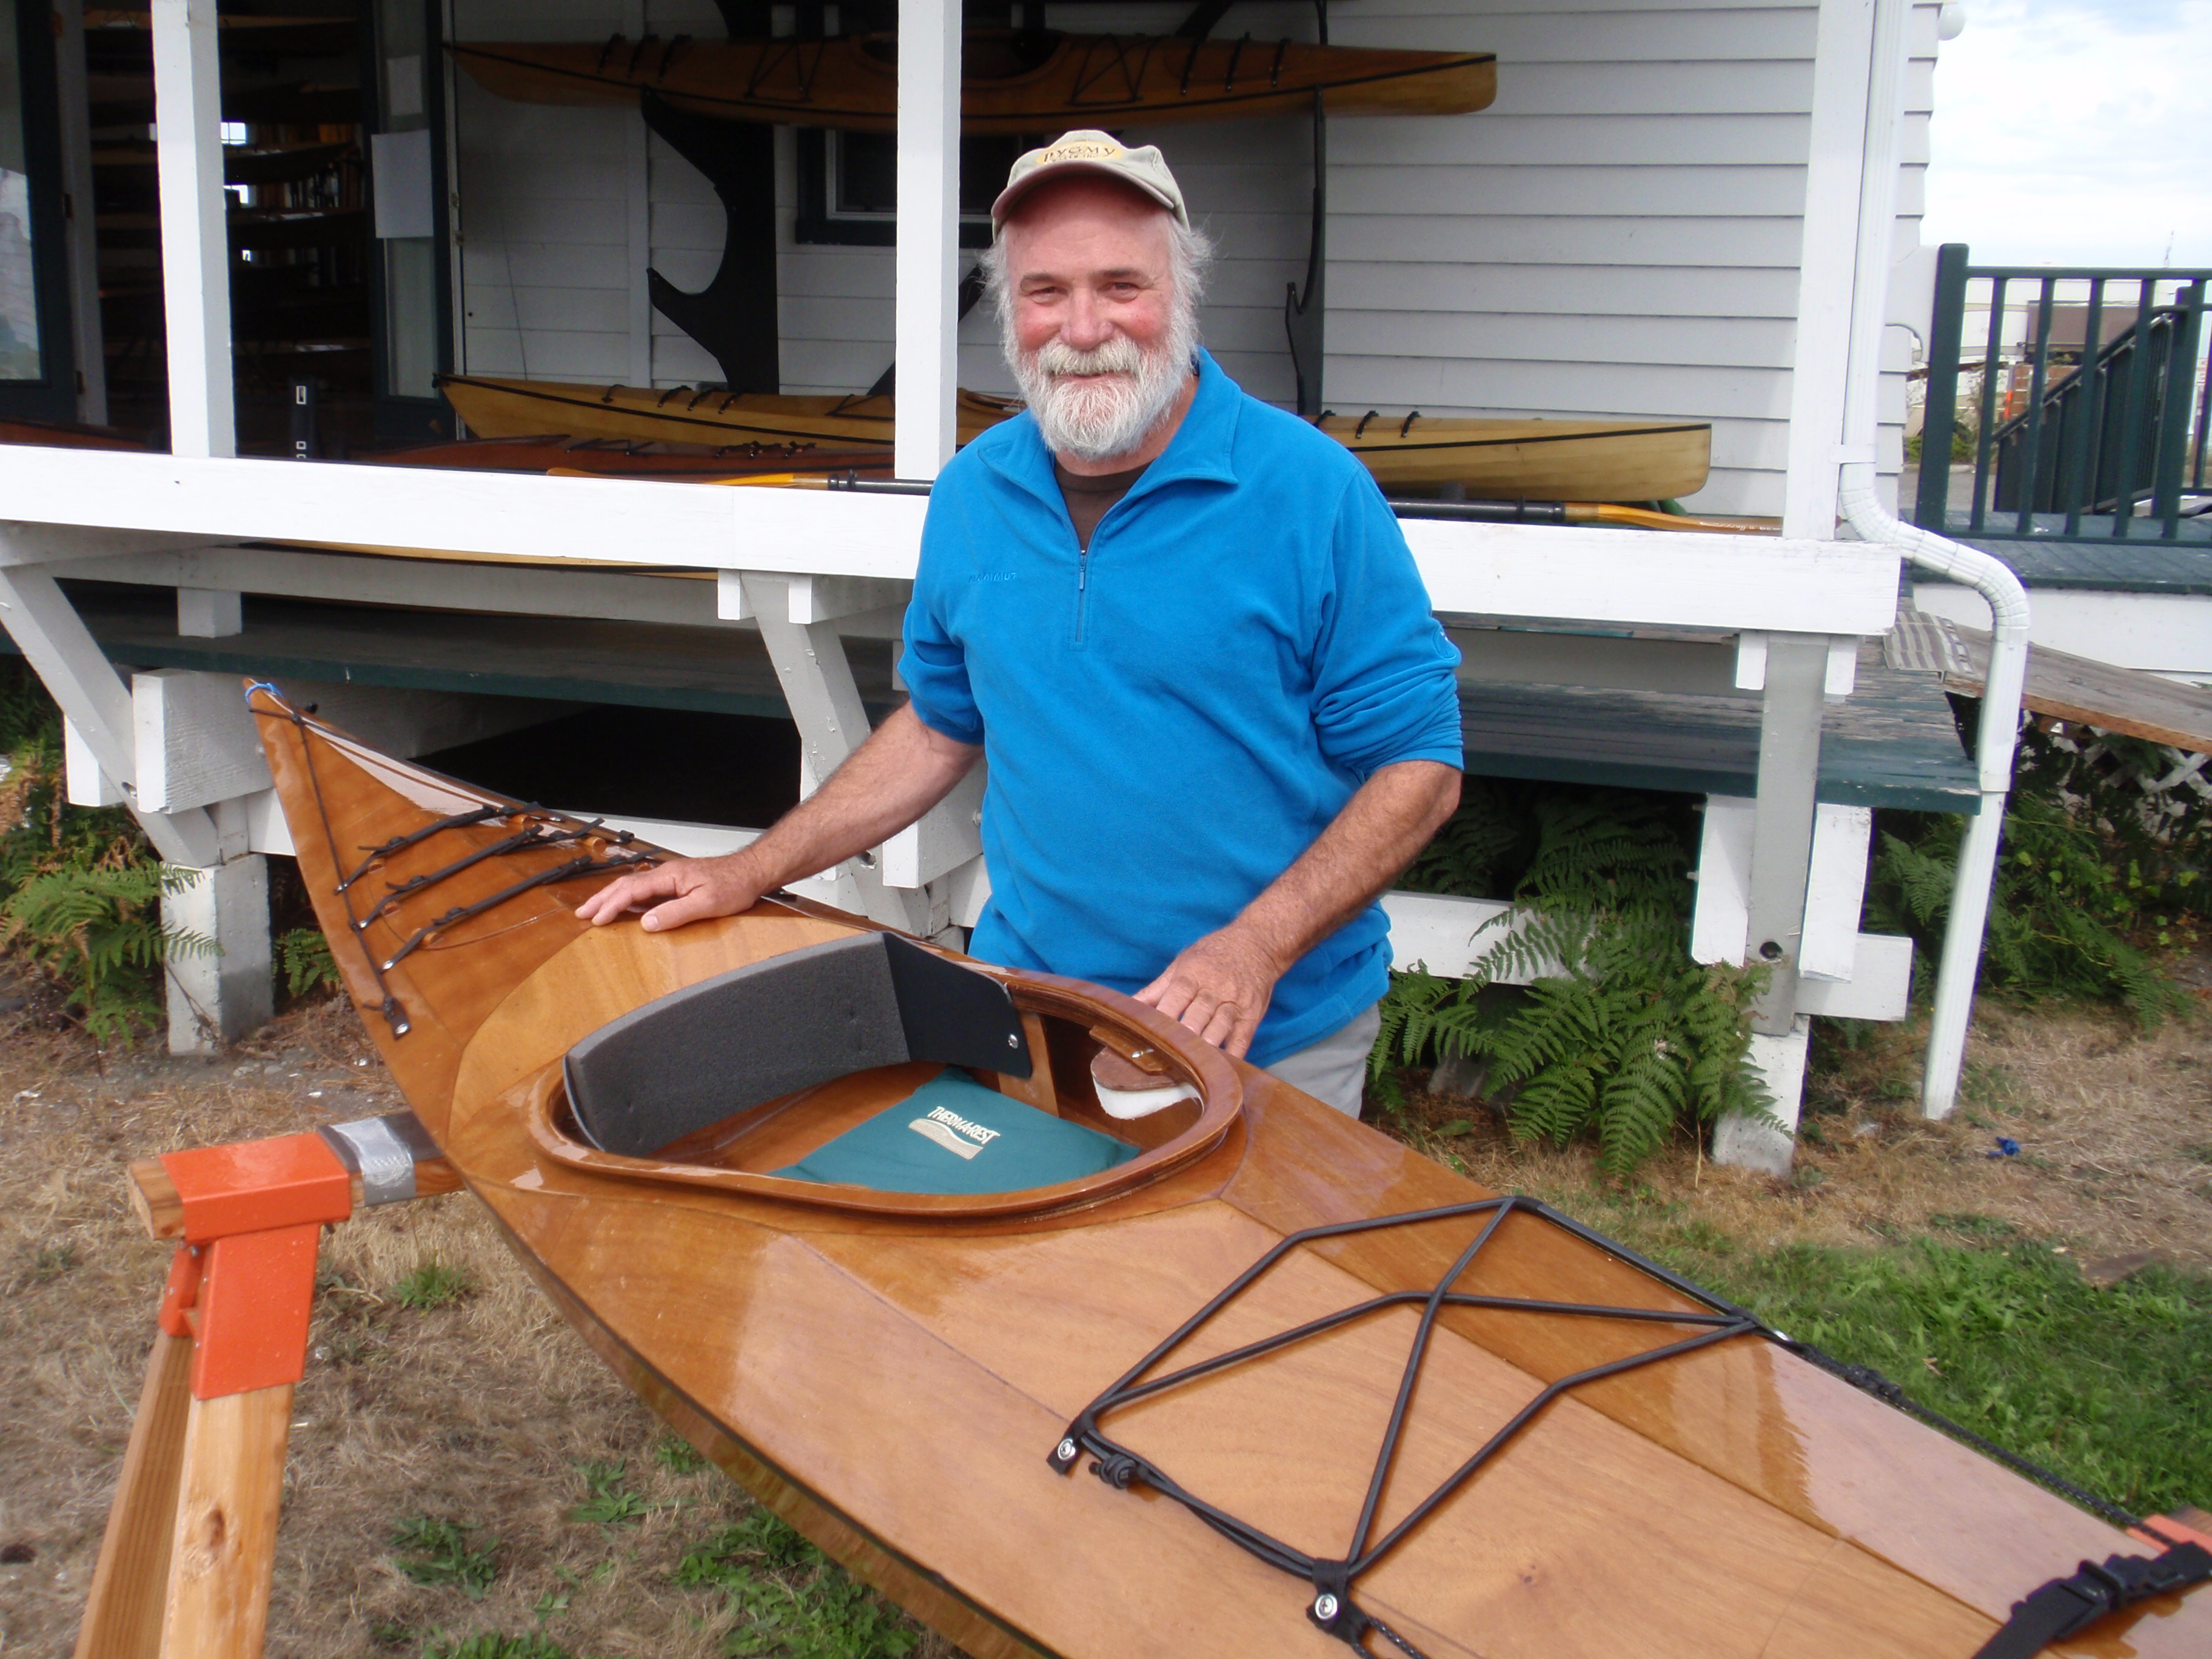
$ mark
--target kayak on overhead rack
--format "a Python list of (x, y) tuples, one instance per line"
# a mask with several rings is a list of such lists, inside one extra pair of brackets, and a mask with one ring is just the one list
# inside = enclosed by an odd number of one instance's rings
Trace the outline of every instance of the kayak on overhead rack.
[[(1352, 116), (1467, 113), (1487, 107), (1496, 94), (1496, 59), (1492, 53), (1387, 50), (1304, 43), (984, 29), (963, 37), (962, 128), (965, 133), (1034, 134), (1074, 125), (1153, 124), (1309, 113), (1318, 92), (1329, 112)], [(629, 104), (648, 88), (679, 107), (726, 118), (860, 131), (894, 131), (896, 114), (896, 40), (889, 34), (713, 40), (614, 37), (604, 44), (458, 42), (448, 50), (486, 90), (512, 100), (544, 104)]]
[[(515, 803), (378, 753), (257, 686), (248, 691), (308, 890), (349, 994), (427, 1131), (552, 1303), (656, 1413), (825, 1551), (980, 1659), (1406, 1653), (1416, 1659), (1802, 1656), (1959, 1659), (1978, 1654), (2200, 1656), (2212, 1647), (2212, 1562), (2188, 1523), (2087, 1513), (1875, 1396), (1883, 1388), (1534, 1201), (1491, 1194), (1111, 990), (983, 964), (787, 896), (666, 933), (579, 921), (573, 906), (610, 876), (664, 855), (621, 833)], [(1093, 1067), (1160, 1086), (1099, 1094)]]
[[(893, 442), (894, 402), (889, 395), (796, 396), (704, 390), (591, 385), (453, 374), (439, 376), (438, 387), (475, 435), (513, 438), (560, 431), (573, 436), (682, 443), (794, 442), (881, 447), (887, 454)], [(965, 443), (1019, 409), (1019, 403), (962, 391), (958, 404), (959, 441)]]
[[(1711, 427), (1705, 422), (1432, 418), (1415, 411), (1405, 415), (1321, 416), (1316, 424), (1359, 457), (1385, 489), (1459, 485), (1474, 498), (1648, 502), (1691, 495), (1705, 485), (1710, 465)], [(773, 444), (802, 441), (842, 447), (891, 446), (895, 406), (890, 396), (805, 397), (562, 383), (448, 374), (440, 388), (474, 434), (513, 438), (556, 432), (586, 437), (693, 444), (753, 441)], [(1019, 402), (963, 390), (958, 402), (959, 441), (963, 444), (1021, 409)]]
[(880, 447), (826, 447), (814, 441), (765, 441), (744, 440), (713, 445), (611, 437), (574, 438), (561, 434), (532, 434), (507, 437), (482, 436), (382, 453), (361, 459), (378, 465), (479, 471), (512, 471), (685, 481), (714, 481), (725, 478), (836, 475), (842, 477), (889, 478), (890, 453)]

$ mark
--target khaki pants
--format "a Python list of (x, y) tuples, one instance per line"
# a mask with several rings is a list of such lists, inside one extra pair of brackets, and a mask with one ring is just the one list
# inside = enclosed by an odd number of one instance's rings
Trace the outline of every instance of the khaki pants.
[(1265, 1070), (1316, 1099), (1356, 1118), (1360, 1115), (1368, 1060), (1381, 1027), (1378, 1009), (1372, 1006), (1333, 1035), (1273, 1062)]

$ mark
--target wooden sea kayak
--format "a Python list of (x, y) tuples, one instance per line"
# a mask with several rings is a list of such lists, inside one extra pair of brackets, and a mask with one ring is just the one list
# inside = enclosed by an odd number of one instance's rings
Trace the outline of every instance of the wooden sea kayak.
[[(981, 1659), (1399, 1653), (1447, 1659), (1638, 1655), (1640, 1659), (1970, 1659), (2028, 1592), (2089, 1559), (2154, 1551), (1838, 1379), (1742, 1316), (1545, 1211), (1489, 1194), (1108, 990), (969, 963), (795, 900), (661, 935), (579, 923), (573, 904), (651, 850), (380, 756), (256, 688), (249, 692), (308, 887), (349, 993), (422, 1122), (549, 1297), (633, 1389), (698, 1448), (850, 1569)], [(2212, 1642), (2212, 1594), (2148, 1599), (2054, 1653), (2201, 1656)], [(864, 1132), (955, 1171), (958, 1192), (830, 1173), (837, 1150)], [(1119, 1146), (1108, 1163), (1012, 1187), (985, 1160), (1030, 1135)], [(1172, 1106), (1132, 1121), (1102, 1113), (1089, 1066), (1103, 1047), (1171, 1084)], [(923, 1091), (949, 1086), (988, 1105), (922, 1109)]]
[(879, 446), (836, 447), (807, 440), (777, 442), (747, 441), (719, 444), (685, 443), (610, 437), (577, 438), (556, 434), (475, 438), (423, 446), (361, 458), (378, 465), (479, 471), (495, 471), (683, 480), (706, 480), (769, 475), (846, 475), (880, 478), (890, 476), (890, 455)]
[[(1492, 53), (1382, 50), (1293, 42), (1084, 34), (971, 29), (963, 39), (963, 131), (1030, 135), (1079, 125), (1113, 126), (1306, 113), (1318, 91), (1331, 112), (1346, 115), (1452, 114), (1483, 110), (1496, 96), (1496, 58)], [(603, 44), (458, 43), (448, 50), (485, 89), (512, 100), (544, 104), (629, 104), (647, 88), (682, 108), (727, 118), (854, 131), (893, 131), (896, 115), (896, 39), (872, 34), (823, 39), (699, 40), (615, 37)]]
[[(805, 442), (842, 447), (878, 447), (887, 455), (892, 447), (894, 406), (890, 396), (796, 396), (580, 384), (445, 374), (438, 387), (474, 434), (501, 439), (558, 432), (585, 438), (691, 444)], [(957, 404), (960, 441), (965, 443), (1020, 409), (1018, 403), (962, 391)]]
[(0, 444), (122, 451), (144, 451), (149, 447), (143, 440), (116, 428), (77, 422), (53, 422), (27, 418), (0, 419)]
[[(1634, 501), (1685, 496), (1704, 487), (1710, 466), (1711, 427), (1705, 423), (1433, 418), (1410, 414), (1323, 415), (1316, 424), (1360, 457), (1386, 489), (1458, 484), (1475, 498)], [(849, 446), (891, 443), (894, 406), (891, 398), (783, 397), (448, 375), (439, 382), (445, 395), (474, 433), (499, 438), (561, 431), (592, 437), (696, 443), (717, 439)], [(963, 390), (958, 403), (959, 438), (963, 444), (1020, 410), (1018, 402)]]
[(1370, 411), (1353, 417), (1327, 411), (1315, 423), (1362, 459), (1385, 490), (1458, 483), (1473, 498), (1624, 501), (1658, 501), (1689, 495), (1704, 488), (1710, 471), (1711, 428), (1708, 423), (1684, 422), (1632, 422), (1456, 418)]

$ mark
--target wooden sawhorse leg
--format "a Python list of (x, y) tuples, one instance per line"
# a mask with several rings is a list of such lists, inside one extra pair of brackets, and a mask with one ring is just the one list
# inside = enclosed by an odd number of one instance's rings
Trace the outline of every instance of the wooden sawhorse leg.
[(191, 1339), (157, 1333), (76, 1650), (77, 1659), (135, 1659), (159, 1653), (190, 1394)]
[(76, 1649), (76, 1659), (258, 1659), (263, 1650), (293, 1392), (304, 1372), (319, 1232), (364, 1206), (455, 1189), (460, 1183), (410, 1113), (308, 1133), (171, 1154), (132, 1165), (133, 1202), (154, 1237), (181, 1238), (162, 1301), (158, 1334)]

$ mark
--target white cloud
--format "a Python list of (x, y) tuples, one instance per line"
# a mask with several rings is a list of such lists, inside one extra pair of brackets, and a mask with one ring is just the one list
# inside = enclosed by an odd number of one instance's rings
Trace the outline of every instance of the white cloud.
[(1966, 241), (1978, 263), (2160, 264), (2212, 266), (2212, 137), (2205, 125), (2204, 44), (2212, 39), (2212, 0), (1968, 0), (1966, 32), (1942, 46), (1936, 68), (1924, 243)]

